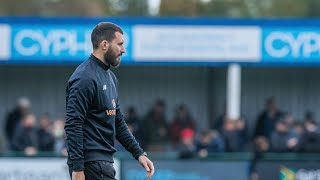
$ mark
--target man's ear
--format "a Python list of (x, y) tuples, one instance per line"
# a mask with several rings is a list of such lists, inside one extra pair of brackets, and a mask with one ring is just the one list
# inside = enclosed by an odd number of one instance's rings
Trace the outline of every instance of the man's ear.
[(107, 40), (103, 40), (100, 44), (101, 47), (103, 51), (107, 51), (109, 47), (109, 42)]

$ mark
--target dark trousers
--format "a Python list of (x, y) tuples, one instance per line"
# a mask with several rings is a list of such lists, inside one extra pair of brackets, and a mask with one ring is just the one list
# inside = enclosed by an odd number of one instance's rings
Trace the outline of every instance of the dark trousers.
[[(85, 179), (88, 180), (116, 180), (115, 177), (116, 172), (113, 166), (113, 163), (111, 163), (107, 161), (93, 161), (89, 162), (86, 162), (85, 165), (85, 171), (84, 169)], [(70, 177), (72, 177), (72, 166), (69, 165), (69, 169)]]

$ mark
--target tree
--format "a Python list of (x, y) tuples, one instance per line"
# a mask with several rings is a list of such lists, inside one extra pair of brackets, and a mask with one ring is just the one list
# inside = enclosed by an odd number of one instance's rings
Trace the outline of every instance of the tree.
[(159, 14), (161, 16), (198, 16), (199, 14), (200, 3), (199, 0), (161, 0)]
[(308, 1), (294, 0), (280, 0), (282, 1), (276, 0), (272, 0), (271, 3), (271, 7), (266, 8), (262, 7), (263, 8), (264, 8), (262, 12), (259, 16), (266, 17), (306, 17), (308, 14)]
[(109, 2), (105, 0), (92, 0), (88, 1), (86, 0), (28, 0), (27, 4), (26, 2), (18, 0), (2, 0), (0, 3), (0, 14), (4, 15), (13, 16), (104, 16), (110, 12), (109, 6)]
[(148, 0), (109, 0), (109, 2), (113, 10), (111, 14), (111, 15), (116, 16), (145, 16), (149, 15), (148, 10)]
[(2, 0), (4, 1), (0, 1), (0, 10), (1, 15), (22, 15), (29, 15), (29, 12), (34, 12), (33, 16), (34, 15), (38, 15), (37, 11), (38, 13), (39, 8), (38, 8), (36, 0), (31, 0), (27, 2), (29, 3), (19, 4), (22, 2), (18, 0)]
[[(320, 17), (320, 11), (318, 11), (320, 5), (320, 0), (161, 0), (159, 12), (158, 16), (190, 16), (194, 17), (198, 16), (215, 17), (248, 17), (252, 18), (261, 17)], [(148, 0), (63, 0), (29, 0), (26, 2), (19, 0), (0, 0), (0, 15), (13, 16), (21, 16), (25, 15), (30, 16), (109, 16), (146, 16), (150, 15), (148, 11)]]
[(310, 17), (320, 17), (320, 10), (319, 12), (320, 5), (320, 1), (318, 0), (308, 0), (309, 4), (308, 2), (308, 10), (309, 8), (308, 15)]
[(84, 16), (88, 17), (97, 16), (104, 16), (109, 13), (111, 12), (110, 5), (108, 1), (102, 0), (89, 0), (91, 1), (85, 0), (51, 0), (51, 3), (50, 1), (46, 3), (42, 9), (42, 15), (49, 16)]
[(176, 1), (168, 0), (162, 0), (161, 3), (159, 16), (196, 16), (219, 17), (303, 17), (307, 16), (310, 8), (309, 3), (311, 2), (318, 5), (312, 7), (316, 13), (318, 12), (316, 7), (320, 7), (320, 3), (318, 3), (318, 0), (309, 0), (305, 1), (297, 0), (174, 0)]

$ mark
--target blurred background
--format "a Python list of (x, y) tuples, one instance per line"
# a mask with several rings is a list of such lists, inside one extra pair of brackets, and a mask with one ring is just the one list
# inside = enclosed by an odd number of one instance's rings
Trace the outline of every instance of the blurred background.
[[(77, 66), (88, 58), (92, 50), (90, 38), (91, 31), (96, 24), (102, 21), (111, 21), (121, 26), (125, 32), (125, 44), (127, 52), (122, 58), (120, 67), (112, 70), (120, 81), (120, 103), (128, 125), (135, 137), (153, 160), (157, 170), (153, 179), (170, 180), (177, 179), (196, 180), (200, 179), (305, 180), (320, 180), (320, 132), (318, 126), (320, 99), (319, 69), (320, 47), (320, 1), (316, 0), (173, 0), (32, 0), (25, 1), (11, 0), (1, 0), (0, 5), (0, 96), (0, 179), (49, 179), (55, 180), (68, 179), (66, 160), (67, 155), (64, 130), (65, 108), (65, 90), (68, 79)], [(145, 172), (124, 148), (117, 142), (116, 162), (117, 179), (136, 180), (145, 178)]]

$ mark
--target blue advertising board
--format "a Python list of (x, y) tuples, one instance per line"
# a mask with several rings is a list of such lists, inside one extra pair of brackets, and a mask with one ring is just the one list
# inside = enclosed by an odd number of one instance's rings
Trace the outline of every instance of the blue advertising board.
[[(231, 180), (235, 179), (240, 180), (248, 180), (248, 169), (249, 163), (246, 161), (204, 161), (186, 160), (182, 161), (166, 160), (156, 160), (153, 162), (156, 166), (156, 170), (154, 175), (151, 179), (158, 180), (227, 180)], [(121, 169), (122, 167), (121, 175), (121, 179), (130, 180), (143, 180), (146, 176), (146, 172), (136, 161), (132, 160), (125, 160), (121, 162)]]
[[(88, 58), (88, 57), (92, 51), (91, 36), (91, 32), (95, 25), (95, 24), (34, 24), (0, 24), (0, 33), (3, 38), (0, 39), (0, 46), (2, 50), (0, 50), (0, 61), (12, 63), (53, 63), (76, 62), (81, 62)], [(131, 37), (132, 39), (131, 30), (131, 26), (123, 25), (125, 44), (126, 52), (122, 57), (122, 61), (131, 61)]]
[(319, 180), (320, 178), (320, 162), (318, 161), (261, 161), (256, 164), (256, 166), (257, 172), (260, 180), (268, 180), (272, 179), (287, 180)]
[(226, 65), (232, 63), (239, 63), (245, 65), (320, 65), (320, 24), (320, 20), (294, 19), (283, 19), (277, 20), (259, 19), (255, 20), (243, 19), (175, 18), (49, 18), (27, 17), (1, 17), (0, 22), (0, 63), (16, 64), (69, 63), (80, 63), (86, 59), (92, 51), (90, 34), (94, 26), (101, 21), (109, 21), (120, 25), (124, 31), (126, 53), (122, 56), (122, 62), (126, 64), (172, 64), (183, 65), (187, 64), (196, 65)]
[(288, 27), (284, 28), (263, 28), (262, 35), (262, 53), (263, 55), (262, 60), (268, 62), (273, 62), (296, 63), (294, 62), (307, 63), (320, 62), (320, 28), (303, 28)]

